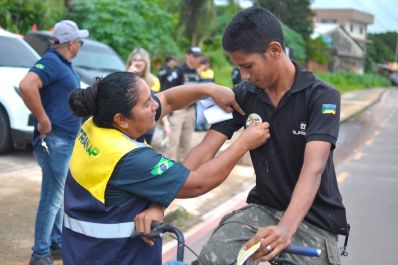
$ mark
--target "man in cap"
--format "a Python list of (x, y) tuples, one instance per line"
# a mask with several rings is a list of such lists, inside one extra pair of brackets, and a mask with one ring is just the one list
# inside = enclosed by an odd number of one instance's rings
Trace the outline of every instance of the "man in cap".
[(44, 265), (53, 264), (53, 258), (58, 258), (62, 247), (61, 235), (63, 211), (63, 194), (70, 156), (73, 148), (75, 138), (81, 126), (81, 119), (73, 115), (68, 105), (68, 97), (71, 91), (80, 87), (80, 78), (72, 68), (71, 61), (78, 53), (83, 43), (82, 38), (86, 38), (90, 33), (86, 30), (80, 30), (74, 21), (62, 20), (55, 25), (50, 49), (29, 71), (20, 83), (21, 96), (35, 118), (34, 134), (32, 142), (34, 154), (42, 170), (42, 176), (41, 195), (36, 217), (34, 246), (32, 255), (29, 265)]
[[(170, 128), (171, 130), (169, 144), (165, 155), (170, 158), (179, 161), (186, 157), (191, 145), (191, 140), (195, 124), (195, 109), (194, 104), (186, 108), (175, 111), (169, 115)], [(175, 85), (191, 84), (200, 82), (200, 78), (197, 69), (199, 67), (202, 54), (200, 47), (189, 47), (186, 53), (185, 63), (176, 67), (177, 71), (177, 76)]]

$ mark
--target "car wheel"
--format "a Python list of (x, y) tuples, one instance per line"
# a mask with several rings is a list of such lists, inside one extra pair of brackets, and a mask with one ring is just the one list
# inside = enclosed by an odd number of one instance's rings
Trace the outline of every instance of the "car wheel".
[(9, 151), (12, 145), (11, 136), (10, 126), (8, 117), (6, 113), (3, 108), (2, 109), (0, 105), (0, 153), (3, 153)]

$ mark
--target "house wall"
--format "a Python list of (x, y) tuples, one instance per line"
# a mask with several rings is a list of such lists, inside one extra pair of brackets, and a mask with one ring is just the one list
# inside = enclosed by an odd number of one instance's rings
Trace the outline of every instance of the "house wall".
[(358, 41), (365, 42), (367, 38), (367, 25), (360, 23), (359, 23), (352, 21), (348, 21), (343, 24), (344, 29), (354, 38), (358, 40)]

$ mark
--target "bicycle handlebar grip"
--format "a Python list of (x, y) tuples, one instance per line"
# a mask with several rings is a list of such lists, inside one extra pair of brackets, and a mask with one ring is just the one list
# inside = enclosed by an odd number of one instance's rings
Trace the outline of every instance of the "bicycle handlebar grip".
[(319, 257), (321, 253), (321, 250), (317, 248), (311, 247), (307, 247), (295, 245), (290, 245), (283, 251), (287, 253), (300, 255), (312, 257)]

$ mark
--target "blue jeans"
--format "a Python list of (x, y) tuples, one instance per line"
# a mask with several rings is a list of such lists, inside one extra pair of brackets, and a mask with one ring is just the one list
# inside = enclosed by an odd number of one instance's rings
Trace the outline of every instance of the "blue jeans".
[(40, 259), (50, 255), (50, 247), (58, 248), (62, 247), (62, 236), (61, 236), (63, 216), (63, 203), (64, 187), (70, 159), (74, 144), (74, 139), (64, 139), (52, 133), (45, 136), (45, 141), (48, 147), (49, 153), (41, 144), (41, 139), (37, 136), (33, 141), (33, 152), (39, 165), (42, 170), (42, 175), (41, 192), (39, 204), (36, 216), (34, 245), (32, 248), (33, 252), (32, 257), (35, 259)]

